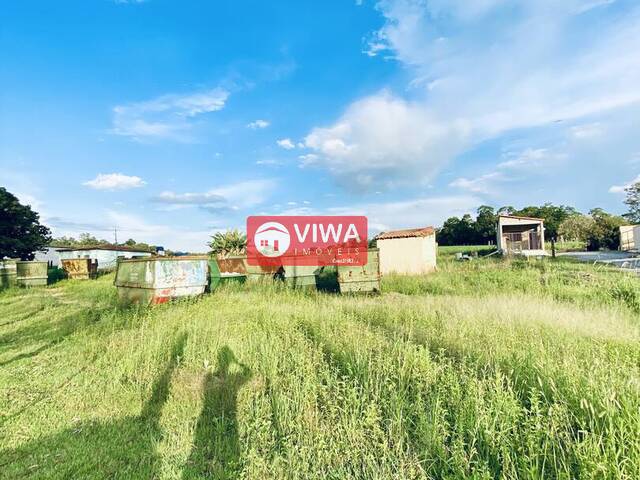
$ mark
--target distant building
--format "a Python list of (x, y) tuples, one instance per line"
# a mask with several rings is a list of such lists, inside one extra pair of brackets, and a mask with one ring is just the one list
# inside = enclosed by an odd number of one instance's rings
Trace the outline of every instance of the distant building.
[(544, 244), (545, 240), (544, 235), (544, 223), (543, 219), (538, 218), (504, 215), (498, 216), (497, 237), (497, 246), (499, 251), (506, 255), (543, 256), (547, 255)]
[(620, 249), (623, 251), (640, 251), (640, 225), (630, 225), (626, 226), (620, 226)]
[(381, 274), (397, 273), (402, 274), (422, 274), (432, 272), (436, 269), (436, 259), (437, 247), (435, 231), (432, 227), (419, 228), (389, 231), (379, 234), (376, 238), (376, 244), (379, 251), (380, 270)]
[(98, 271), (111, 270), (116, 268), (118, 258), (122, 258), (126, 259), (131, 258), (147, 257), (152, 255), (151, 251), (122, 246), (116, 246), (109, 245), (105, 246), (77, 247), (55, 247), (58, 253), (60, 259), (88, 258), (94, 261), (98, 261)]
[(60, 249), (57, 247), (48, 247), (43, 251), (39, 251), (35, 253), (35, 261), (47, 261), (50, 268), (51, 267), (61, 267), (60, 256), (58, 250)]

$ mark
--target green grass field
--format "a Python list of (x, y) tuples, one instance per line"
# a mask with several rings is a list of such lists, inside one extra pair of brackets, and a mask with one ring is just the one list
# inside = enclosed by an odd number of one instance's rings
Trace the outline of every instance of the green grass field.
[(273, 285), (235, 286), (201, 298), (145, 309), (117, 309), (112, 275), (85, 282), (62, 281), (45, 289), (13, 290), (0, 293), (0, 479), (104, 478), (179, 479), (211, 478), (278, 479), (548, 478), (640, 479), (640, 280), (622, 272), (562, 261), (505, 261), (493, 258), (455, 263), (452, 249), (443, 249), (438, 273), (423, 277), (386, 277), (381, 296), (354, 297), (292, 291)]

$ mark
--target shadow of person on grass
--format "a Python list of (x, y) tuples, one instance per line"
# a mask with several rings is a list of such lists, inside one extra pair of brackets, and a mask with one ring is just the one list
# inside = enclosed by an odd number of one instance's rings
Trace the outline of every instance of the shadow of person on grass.
[(194, 439), (194, 444), (183, 471), (183, 479), (211, 478), (220, 479), (227, 479), (236, 478), (239, 472), (240, 464), (240, 448), (237, 421), (237, 394), (243, 386), (251, 377), (250, 369), (237, 360), (232, 350), (225, 345), (218, 353), (218, 360), (216, 372), (207, 372), (203, 382), (203, 407), (195, 428)]
[(109, 479), (116, 478), (149, 479), (157, 477), (159, 468), (156, 447), (162, 433), (160, 426), (160, 415), (169, 395), (171, 379), (184, 350), (187, 335), (181, 335), (174, 343), (170, 357), (163, 370), (153, 383), (151, 395), (143, 406), (140, 415), (126, 417), (110, 422), (93, 421), (81, 423), (61, 433), (30, 442), (16, 449), (8, 449), (0, 451), (0, 478), (66, 479), (86, 478)]

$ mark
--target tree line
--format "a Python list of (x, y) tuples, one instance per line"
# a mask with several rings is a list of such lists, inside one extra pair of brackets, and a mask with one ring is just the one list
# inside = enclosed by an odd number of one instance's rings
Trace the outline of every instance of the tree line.
[[(82, 233), (77, 237), (79, 238), (62, 236), (52, 239), (48, 246), (57, 247), (94, 247), (99, 246), (103, 247), (108, 246), (114, 246), (114, 244), (104, 239), (100, 239), (88, 233)], [(155, 251), (155, 246), (142, 242), (138, 242), (131, 238), (122, 243), (118, 243), (118, 246), (124, 246), (144, 251)]]
[(587, 214), (583, 214), (573, 207), (565, 205), (554, 205), (550, 203), (546, 203), (541, 206), (528, 206), (519, 210), (509, 206), (496, 209), (491, 206), (485, 205), (478, 207), (475, 219), (469, 214), (465, 214), (461, 218), (453, 217), (447, 219), (441, 227), (437, 229), (436, 237), (439, 245), (492, 245), (496, 243), (498, 216), (507, 215), (540, 218), (544, 220), (546, 240), (563, 241), (575, 241), (584, 243), (589, 250), (608, 249), (617, 249), (619, 245), (619, 227), (629, 223), (631, 215), (620, 216), (608, 213), (599, 208), (592, 209)]

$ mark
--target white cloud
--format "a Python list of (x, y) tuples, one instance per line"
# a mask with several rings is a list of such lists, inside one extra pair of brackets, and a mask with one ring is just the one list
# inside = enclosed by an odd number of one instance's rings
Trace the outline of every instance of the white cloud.
[(295, 145), (290, 138), (286, 138), (278, 140), (277, 139), (277, 144), (282, 148), (289, 150), (294, 149)]
[(253, 129), (262, 129), (267, 128), (270, 124), (270, 122), (265, 120), (259, 119), (258, 120), (251, 122), (247, 125), (248, 128)]
[(439, 226), (448, 218), (452, 216), (460, 216), (473, 211), (482, 203), (477, 197), (470, 195), (461, 195), (459, 196), (451, 196), (416, 198), (397, 202), (380, 202), (360, 204), (342, 207), (331, 208), (325, 213), (333, 215), (366, 215), (368, 219), (370, 233), (399, 228), (406, 228), (426, 226)]
[(505, 153), (506, 160), (498, 164), (498, 168), (503, 169), (510, 169), (514, 170), (519, 169), (529, 171), (533, 173), (537, 169), (556, 166), (567, 158), (567, 154), (563, 153), (553, 152), (545, 148), (532, 149), (530, 148), (518, 153), (510, 152)]
[[(317, 163), (342, 181), (373, 190), (405, 181), (423, 182), (459, 154), (485, 141), (517, 129), (556, 125), (557, 120), (580, 120), (640, 104), (640, 54), (640, 9), (632, 6), (625, 15), (609, 16), (606, 23), (586, 14), (578, 22), (575, 17), (590, 7), (606, 8), (603, 2), (579, 0), (556, 1), (444, 0), (383, 0), (376, 5), (385, 18), (385, 25), (372, 36), (369, 54), (383, 53), (401, 63), (412, 78), (405, 99), (385, 92), (365, 97), (351, 104), (332, 125), (311, 130), (305, 145), (323, 157)], [(590, 132), (575, 130), (578, 135), (595, 134), (594, 127)]]
[(4, 162), (0, 153), (0, 170), (2, 173), (0, 180), (0, 186), (5, 188), (12, 194), (16, 196), (22, 205), (28, 205), (39, 214), (41, 219), (45, 219), (49, 213), (46, 210), (46, 204), (42, 199), (44, 192), (39, 183), (34, 180), (33, 173), (23, 173), (22, 171), (12, 170), (15, 162)]
[(302, 206), (297, 205), (275, 213), (271, 212), (262, 212), (262, 214), (295, 215), (367, 215), (370, 235), (386, 230), (400, 228), (408, 228), (426, 226), (440, 226), (447, 218), (473, 212), (482, 202), (478, 197), (471, 195), (451, 195), (438, 197), (419, 197), (402, 201), (361, 203), (325, 208), (313, 208), (306, 205)]
[(602, 7), (613, 3), (617, 0), (589, 0), (581, 2), (576, 9), (576, 13), (582, 13), (586, 12), (595, 8)]
[(30, 194), (22, 192), (16, 191), (17, 192), (12, 192), (18, 199), (21, 204), (24, 205), (30, 206), (34, 211), (39, 212), (42, 206), (43, 206), (43, 202), (36, 197)]
[(156, 202), (167, 205), (172, 209), (197, 206), (211, 212), (219, 212), (227, 210), (239, 210), (254, 207), (264, 202), (275, 188), (276, 182), (270, 178), (261, 180), (250, 180), (217, 187), (202, 193), (177, 193), (170, 191), (165, 191), (152, 199)]
[(464, 177), (456, 179), (449, 184), (450, 186), (462, 189), (473, 193), (488, 194), (495, 193), (499, 183), (509, 181), (511, 178), (500, 172), (493, 172), (469, 179)]
[(573, 137), (577, 139), (587, 139), (602, 136), (604, 132), (604, 128), (601, 124), (596, 122), (596, 123), (577, 125), (570, 128), (570, 131)]
[(119, 173), (112, 173), (110, 174), (98, 174), (95, 179), (84, 182), (83, 185), (84, 185), (97, 190), (122, 190), (134, 188), (139, 188), (144, 186), (147, 183), (138, 176), (129, 176)]
[(616, 185), (612, 186), (609, 188), (609, 192), (612, 193), (618, 194), (625, 193), (625, 190), (629, 187), (635, 184), (640, 182), (640, 175), (637, 176), (637, 177), (626, 184), (624, 185)]
[(374, 38), (368, 41), (366, 47), (362, 52), (371, 57), (375, 57), (381, 52), (387, 51), (388, 46), (384, 43), (376, 40), (375, 35)]
[(560, 152), (555, 152), (545, 148), (528, 148), (518, 152), (509, 151), (503, 154), (503, 161), (497, 164), (497, 170), (470, 178), (462, 177), (456, 179), (449, 183), (450, 187), (458, 188), (472, 193), (495, 196), (505, 192), (506, 183), (521, 181), (536, 175), (545, 174), (560, 166), (568, 158), (567, 154)]
[(131, 103), (117, 106), (113, 108), (113, 125), (110, 133), (130, 137), (137, 140), (165, 138), (180, 141), (186, 141), (190, 139), (187, 133), (192, 127), (190, 119), (202, 114), (218, 111), (224, 108), (229, 95), (227, 90), (220, 88), (215, 88), (208, 90), (181, 95), (175, 94), (164, 95), (148, 101)]
[(316, 154), (311, 153), (298, 156), (298, 158), (300, 161), (300, 167), (304, 167), (315, 164), (320, 157)]
[(207, 244), (215, 230), (197, 230), (182, 228), (177, 228), (169, 225), (149, 223), (144, 218), (137, 215), (111, 210), (107, 210), (106, 217), (108, 223), (117, 227), (118, 231), (118, 238), (133, 238), (137, 241), (141, 241), (149, 244), (160, 245), (173, 250), (183, 250), (202, 253), (208, 251)]
[(104, 238), (109, 241), (113, 241), (114, 228), (117, 228), (118, 240), (122, 241), (129, 238), (133, 238), (137, 241), (155, 245), (161, 245), (168, 249), (198, 252), (204, 252), (208, 250), (206, 244), (215, 230), (186, 228), (154, 223), (150, 223), (146, 217), (107, 208), (104, 213), (99, 215), (100, 222), (88, 222), (81, 220), (57, 217), (49, 217), (45, 222), (52, 230), (54, 237), (67, 236), (76, 237), (82, 233), (88, 233), (100, 238)]
[(170, 191), (164, 191), (154, 198), (155, 201), (162, 203), (189, 205), (196, 205), (222, 203), (226, 203), (226, 198), (211, 191), (203, 193), (184, 193), (180, 194)]
[(316, 152), (313, 157), (306, 156), (304, 164), (314, 163), (326, 168), (336, 177), (352, 187), (366, 189), (381, 184), (391, 186), (396, 182), (426, 182), (443, 166), (450, 157), (460, 152), (467, 135), (467, 128), (464, 122), (445, 124), (440, 123), (424, 108), (383, 91), (376, 95), (368, 97), (351, 105), (343, 115), (333, 126), (313, 129), (305, 139), (306, 146)]
[(261, 159), (256, 161), (255, 163), (256, 165), (265, 166), (279, 166), (283, 165), (283, 162), (279, 160), (270, 158), (264, 158), (266, 159)]

